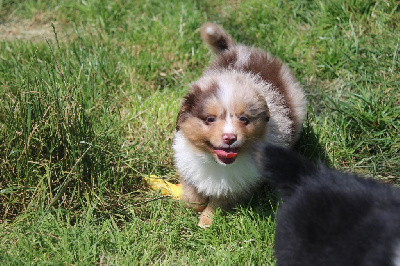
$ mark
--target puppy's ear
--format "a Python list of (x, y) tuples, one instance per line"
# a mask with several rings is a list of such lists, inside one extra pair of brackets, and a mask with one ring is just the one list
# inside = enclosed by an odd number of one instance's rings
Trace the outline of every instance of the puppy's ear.
[(264, 121), (268, 122), (270, 118), (270, 110), (267, 103), (262, 95), (257, 95), (257, 99), (254, 100), (255, 104), (256, 103), (251, 109), (251, 113), (253, 113), (253, 116)]
[(263, 103), (262, 110), (261, 114), (264, 120), (268, 122), (270, 118), (270, 110), (267, 104), (263, 98), (264, 97), (261, 97), (262, 103)]
[(191, 89), (188, 94), (184, 97), (181, 107), (178, 113), (176, 124), (176, 131), (179, 131), (180, 127), (180, 126), (188, 117), (192, 116), (193, 110), (196, 105), (196, 103), (198, 103), (200, 99), (201, 90), (199, 86), (192, 83), (191, 88)]
[(266, 121), (268, 122), (270, 119), (270, 115), (269, 108), (266, 112), (265, 117)]

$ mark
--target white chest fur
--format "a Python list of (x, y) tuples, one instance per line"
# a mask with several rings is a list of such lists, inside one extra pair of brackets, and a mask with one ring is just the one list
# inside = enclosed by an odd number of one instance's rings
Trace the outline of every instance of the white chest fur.
[(262, 180), (250, 154), (246, 153), (239, 154), (235, 162), (229, 165), (222, 165), (216, 162), (210, 153), (201, 153), (193, 149), (187, 139), (178, 131), (175, 135), (173, 147), (175, 154), (175, 162), (178, 172), (184, 180), (197, 188), (200, 193), (206, 196), (223, 197), (237, 196), (249, 194), (254, 187)]

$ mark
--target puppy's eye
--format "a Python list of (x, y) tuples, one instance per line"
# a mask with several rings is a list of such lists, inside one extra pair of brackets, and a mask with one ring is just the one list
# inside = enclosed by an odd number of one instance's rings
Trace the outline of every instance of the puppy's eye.
[(244, 116), (241, 116), (239, 119), (242, 123), (246, 125), (250, 123), (248, 122), (250, 122), (248, 118)]
[(210, 124), (216, 121), (216, 118), (214, 116), (210, 116), (206, 118), (205, 121), (207, 124)]

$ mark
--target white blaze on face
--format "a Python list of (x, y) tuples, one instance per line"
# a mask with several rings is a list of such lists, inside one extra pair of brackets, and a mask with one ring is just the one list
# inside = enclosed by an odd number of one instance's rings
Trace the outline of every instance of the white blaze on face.
[(226, 112), (226, 118), (225, 116), (226, 123), (223, 129), (223, 134), (236, 134), (235, 129), (233, 123), (233, 117), (235, 116), (233, 106), (233, 88), (234, 84), (232, 84), (226, 81), (222, 81), (224, 82), (219, 82), (219, 88), (218, 95), (221, 101), (221, 103), (223, 107)]
[(226, 123), (223, 129), (223, 134), (235, 134), (235, 130), (233, 124), (233, 120), (229, 112), (227, 112), (226, 119)]

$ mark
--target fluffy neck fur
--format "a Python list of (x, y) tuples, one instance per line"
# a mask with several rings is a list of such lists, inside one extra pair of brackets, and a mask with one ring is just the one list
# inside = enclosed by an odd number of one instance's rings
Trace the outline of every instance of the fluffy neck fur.
[(239, 154), (235, 162), (231, 165), (222, 165), (216, 162), (214, 158), (208, 153), (196, 151), (179, 130), (175, 135), (173, 147), (175, 151), (175, 163), (179, 173), (184, 180), (197, 188), (198, 192), (206, 196), (223, 197), (229, 198), (233, 193), (236, 197), (239, 195), (245, 196), (251, 193), (251, 189), (261, 181), (260, 175), (255, 165), (251, 154), (247, 153)]

